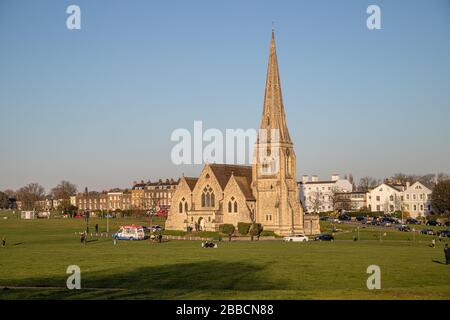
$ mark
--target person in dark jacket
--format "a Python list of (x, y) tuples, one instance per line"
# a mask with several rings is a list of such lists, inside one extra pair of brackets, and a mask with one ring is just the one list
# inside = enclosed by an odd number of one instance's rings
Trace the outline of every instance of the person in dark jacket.
[(450, 247), (449, 249), (448, 244), (445, 244), (444, 253), (445, 253), (446, 263), (447, 265), (450, 264)]
[(98, 234), (99, 228), (97, 223), (95, 226), (95, 233)]
[(6, 247), (6, 237), (3, 237), (2, 240), (2, 247)]

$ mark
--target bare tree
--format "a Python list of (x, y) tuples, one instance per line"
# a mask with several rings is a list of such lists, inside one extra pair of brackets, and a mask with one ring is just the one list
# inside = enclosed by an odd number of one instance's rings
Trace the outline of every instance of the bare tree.
[(63, 180), (55, 187), (51, 190), (51, 196), (55, 199), (64, 199), (62, 200), (70, 199), (70, 196), (75, 195), (77, 191), (77, 185), (73, 184), (68, 181)]
[(17, 196), (15, 191), (11, 190), (12, 189), (8, 189), (3, 191), (9, 198), (15, 198)]
[(331, 188), (331, 192), (329, 194), (329, 199), (332, 206), (333, 210), (338, 210), (338, 204), (342, 203), (344, 199), (343, 199), (341, 194), (339, 194), (343, 191), (339, 188), (340, 187), (334, 186)]
[(22, 208), (25, 210), (40, 209), (38, 201), (43, 200), (45, 196), (45, 189), (40, 184), (36, 183), (31, 183), (19, 189), (17, 193), (18, 200), (22, 202)]
[(436, 175), (436, 183), (442, 182), (445, 181), (450, 180), (450, 176), (448, 174), (444, 173), (441, 172)]
[(357, 190), (353, 175), (350, 173), (348, 176), (348, 180), (352, 185), (352, 191), (356, 191)]
[(321, 192), (319, 191), (314, 191), (313, 193), (312, 191), (310, 202), (314, 213), (318, 213), (320, 210), (323, 204), (322, 198), (323, 196)]
[(361, 191), (366, 192), (370, 189), (375, 187), (379, 184), (379, 180), (369, 176), (367, 176), (361, 178), (358, 185), (358, 191)]

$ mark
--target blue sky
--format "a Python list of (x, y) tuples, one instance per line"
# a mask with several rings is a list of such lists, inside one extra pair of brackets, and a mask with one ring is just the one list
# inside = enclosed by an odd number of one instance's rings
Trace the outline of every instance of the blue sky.
[[(324, 178), (333, 172), (352, 173), (357, 178), (367, 175), (383, 178), (396, 172), (417, 173), (450, 172), (450, 2), (446, 0), (418, 1), (345, 0), (337, 1), (126, 1), (44, 0), (40, 1), (0, 0), (0, 189), (18, 188), (30, 182), (39, 182), (49, 189), (63, 179), (94, 189), (129, 186), (133, 180), (197, 175), (199, 166), (175, 166), (170, 162), (171, 134), (176, 127), (192, 130), (194, 120), (202, 120), (204, 128), (256, 128), (260, 123), (272, 20), (275, 21), (278, 57), (288, 126), (295, 145), (298, 175), (317, 174)], [(366, 28), (366, 9), (371, 3), (381, 6), (382, 30), (371, 31)], [(69, 31), (66, 27), (66, 7), (75, 3), (81, 7), (81, 30)]]

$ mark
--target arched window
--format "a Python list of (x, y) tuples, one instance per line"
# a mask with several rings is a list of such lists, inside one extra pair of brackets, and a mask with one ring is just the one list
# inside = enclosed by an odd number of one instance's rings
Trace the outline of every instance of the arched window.
[(228, 212), (230, 213), (234, 212), (235, 214), (237, 211), (237, 202), (235, 198), (233, 197), (231, 197), (230, 201), (228, 203)]
[(292, 162), (290, 152), (288, 148), (286, 151), (286, 173), (289, 177), (292, 173)]
[(208, 184), (204, 189), (202, 195), (202, 207), (214, 207), (215, 205), (215, 199), (213, 190)]
[(188, 210), (188, 206), (187, 202), (184, 203), (185, 211), (186, 213)]
[(179, 213), (182, 213), (183, 211), (183, 204), (181, 201), (179, 204)]
[(275, 159), (276, 158), (272, 157), (271, 162), (270, 172), (273, 174), (277, 172), (277, 168)]

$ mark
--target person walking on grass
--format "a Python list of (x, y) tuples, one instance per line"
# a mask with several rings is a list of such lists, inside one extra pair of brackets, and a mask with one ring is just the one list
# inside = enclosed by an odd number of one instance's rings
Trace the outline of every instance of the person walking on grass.
[(448, 265), (450, 264), (450, 247), (449, 249), (447, 242), (445, 245), (444, 252), (447, 266)]
[(97, 236), (99, 229), (98, 224), (97, 223), (95, 226), (95, 232)]
[(5, 235), (2, 239), (2, 247), (6, 247), (6, 238)]
[(434, 237), (431, 242), (431, 247), (434, 248), (435, 246), (435, 242), (436, 244)]

